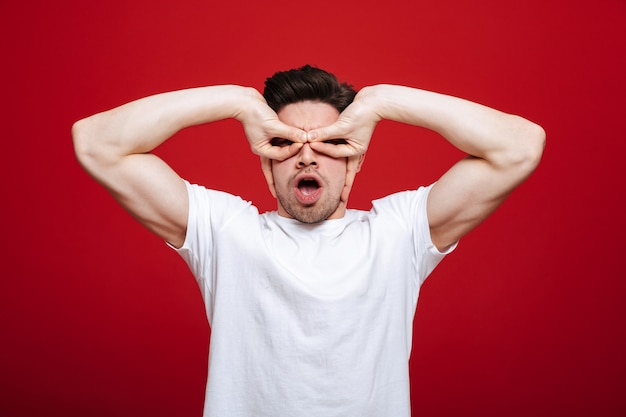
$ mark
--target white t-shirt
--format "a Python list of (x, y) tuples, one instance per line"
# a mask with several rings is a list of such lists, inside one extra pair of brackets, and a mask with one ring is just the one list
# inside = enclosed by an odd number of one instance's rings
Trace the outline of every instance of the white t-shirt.
[(178, 252), (185, 259), (197, 280), (205, 301), (211, 336), (204, 416), (219, 417), (243, 416), (268, 417), (296, 416), (345, 417), (410, 416), (410, 401), (408, 363), (412, 340), (412, 323), (421, 284), (444, 256), (431, 242), (426, 214), (426, 200), (430, 187), (398, 193), (373, 202), (372, 211), (348, 210), (343, 218), (307, 225), (271, 212), (260, 215), (255, 207), (238, 197), (187, 183), (190, 204), (186, 240)]

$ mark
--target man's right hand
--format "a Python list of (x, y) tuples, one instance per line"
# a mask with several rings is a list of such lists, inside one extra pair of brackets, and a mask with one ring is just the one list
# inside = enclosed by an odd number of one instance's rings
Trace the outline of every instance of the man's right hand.
[[(250, 89), (251, 97), (235, 116), (242, 124), (250, 145), (252, 152), (263, 157), (276, 160), (284, 160), (296, 154), (307, 140), (307, 136), (306, 132), (300, 129), (287, 125), (280, 121), (277, 115), (267, 104), (263, 96), (254, 89)], [(272, 143), (275, 138), (284, 139), (288, 140), (281, 142), (287, 146), (276, 146)]]
[[(137, 100), (77, 122), (72, 129), (76, 154), (79, 161), (86, 171), (108, 190), (118, 202), (142, 224), (151, 231), (176, 247), (180, 247), (185, 240), (188, 209), (187, 191), (184, 182), (167, 164), (150, 152), (177, 132), (187, 127), (232, 118), (239, 120), (243, 125), (252, 150), (263, 157), (275, 159), (285, 159), (296, 153), (306, 140), (306, 132), (280, 122), (275, 112), (268, 107), (261, 94), (256, 89), (232, 85), (204, 87), (163, 93)], [(287, 139), (293, 143), (286, 147), (272, 146), (272, 139), (276, 137)], [(209, 157), (216, 158), (222, 156), (217, 152)]]

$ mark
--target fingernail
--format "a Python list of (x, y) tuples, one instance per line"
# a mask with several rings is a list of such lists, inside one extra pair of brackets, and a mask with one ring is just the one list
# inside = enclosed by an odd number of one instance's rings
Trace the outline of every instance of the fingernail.
[(307, 132), (307, 140), (313, 140), (317, 137), (316, 136), (315, 132)]

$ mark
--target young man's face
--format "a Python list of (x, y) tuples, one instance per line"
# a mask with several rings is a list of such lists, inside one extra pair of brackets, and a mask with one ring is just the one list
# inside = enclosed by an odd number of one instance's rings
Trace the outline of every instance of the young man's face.
[[(264, 170), (270, 189), (278, 201), (278, 213), (282, 216), (296, 219), (305, 223), (317, 223), (327, 219), (343, 218), (354, 174), (347, 175), (347, 158), (334, 158), (315, 151), (306, 142), (296, 155), (282, 161), (264, 161)], [(305, 101), (287, 105), (276, 114), (283, 123), (306, 131), (330, 125), (338, 119), (339, 113), (335, 108), (328, 104), (317, 102)]]

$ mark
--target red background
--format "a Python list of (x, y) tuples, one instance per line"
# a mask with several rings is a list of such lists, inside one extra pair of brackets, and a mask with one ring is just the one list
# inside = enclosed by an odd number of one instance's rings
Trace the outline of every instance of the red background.
[[(548, 145), (539, 169), (486, 223), (462, 241), (457, 251), (443, 262), (424, 285), (416, 315), (413, 354), (410, 365), (414, 416), (626, 416), (626, 286), (624, 269), (624, 106), (626, 63), (626, 4), (625, 0), (505, 2), (456, 0), (385, 2), (323, 0), (312, 2), (106, 1), (29, 2), (5, 0), (0, 3), (2, 99), (2, 193), (0, 287), (0, 416), (200, 416), (202, 405), (209, 331), (196, 283), (180, 258), (123, 212), (104, 191), (80, 169), (73, 155), (69, 129), (75, 120), (149, 94), (199, 85), (233, 83), (261, 88), (266, 75), (309, 62), (327, 69), (358, 87), (381, 82), (411, 85), (467, 98), (539, 122), (548, 132)], [(186, 130), (157, 151), (186, 179), (241, 195), (265, 210), (276, 207), (261, 176), (258, 159), (249, 153), (241, 127), (233, 120)], [(461, 155), (443, 140), (422, 129), (382, 122), (377, 129), (363, 172), (359, 175), (351, 199), (352, 207), (368, 208), (371, 199), (433, 181)]]

